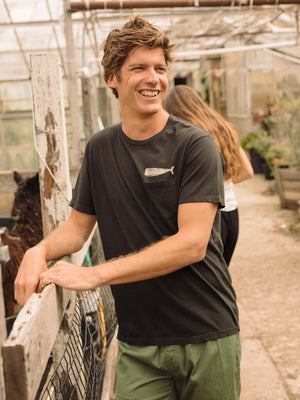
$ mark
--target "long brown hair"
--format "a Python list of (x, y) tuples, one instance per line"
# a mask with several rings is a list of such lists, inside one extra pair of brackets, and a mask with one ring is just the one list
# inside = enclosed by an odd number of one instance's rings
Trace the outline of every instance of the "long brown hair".
[(164, 102), (164, 107), (167, 112), (175, 116), (192, 123), (204, 129), (213, 136), (218, 147), (223, 156), (225, 163), (225, 179), (238, 176), (242, 167), (242, 161), (240, 153), (240, 147), (238, 135), (230, 123), (225, 120), (221, 115), (207, 105), (201, 98), (195, 90), (188, 86), (184, 85), (176, 85), (168, 94)]

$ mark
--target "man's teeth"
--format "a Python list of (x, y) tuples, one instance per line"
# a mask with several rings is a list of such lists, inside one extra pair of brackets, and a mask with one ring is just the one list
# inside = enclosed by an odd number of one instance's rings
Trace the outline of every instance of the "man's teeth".
[(154, 91), (147, 91), (143, 90), (145, 91), (141, 91), (141, 93), (143, 96), (150, 97), (156, 97), (154, 96), (158, 95), (158, 91), (152, 92)]

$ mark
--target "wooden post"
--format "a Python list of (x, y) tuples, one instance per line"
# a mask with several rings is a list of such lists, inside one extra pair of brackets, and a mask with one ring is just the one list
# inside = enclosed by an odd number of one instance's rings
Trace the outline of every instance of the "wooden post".
[(0, 399), (6, 400), (5, 389), (4, 373), (3, 369), (2, 350), (2, 346), (6, 338), (7, 333), (6, 332), (6, 323), (5, 319), (4, 300), (3, 295), (2, 280), (2, 276), (1, 261), (0, 264)]
[(68, 11), (69, 5), (69, 0), (63, 0), (64, 6), (64, 13), (65, 21), (64, 19), (65, 35), (66, 44), (67, 62), (67, 69), (66, 73), (67, 79), (68, 95), (70, 114), (72, 134), (72, 140), (71, 155), (72, 165), (76, 166), (80, 164), (81, 148), (81, 138), (82, 138), (80, 126), (80, 109), (78, 96), (78, 92), (76, 71), (78, 67), (76, 65), (76, 57), (72, 25), (72, 14)]
[(58, 57), (54, 55), (42, 54), (37, 54), (30, 57), (31, 63), (31, 72), (33, 99), (33, 105), (34, 127), (36, 142), (39, 154), (39, 162), (40, 184), (44, 236), (48, 235), (53, 229), (66, 220), (69, 214), (68, 202), (71, 197), (71, 187), (69, 173), (69, 167), (67, 147), (66, 130), (64, 107), (64, 100), (62, 84), (62, 73)]
[[(68, 201), (71, 196), (71, 189), (67, 148), (64, 107), (61, 72), (58, 59), (55, 55), (37, 54), (31, 56), (31, 70), (35, 142), (39, 158), (39, 170), (43, 228), (45, 236), (67, 219), (69, 212)], [(6, 392), (7, 400), (18, 398), (20, 400), (30, 400), (34, 398), (38, 388), (50, 354), (57, 336), (62, 318), (72, 319), (75, 300), (75, 293), (50, 285), (39, 295), (33, 294), (19, 314), (14, 324), (13, 330), (3, 347), (3, 355), (6, 380)], [(60, 346), (54, 349), (55, 357), (54, 362), (58, 362), (64, 351), (63, 340), (59, 340)]]
[(101, 400), (115, 400), (116, 378), (116, 369), (118, 354), (117, 328), (110, 344), (106, 358), (105, 365), (105, 369), (102, 389)]
[(84, 125), (85, 138), (87, 139), (97, 132), (101, 130), (103, 126), (101, 119), (99, 115), (99, 106), (97, 84), (97, 78), (94, 76), (90, 77), (81, 77), (82, 87), (83, 113)]
[(2, 280), (2, 263), (8, 262), (10, 258), (8, 246), (2, 244), (1, 236), (5, 233), (5, 228), (0, 228), (0, 399), (6, 400), (5, 389), (5, 385), (4, 374), (2, 354), (2, 348), (3, 344), (6, 339), (7, 333), (5, 315), (5, 311), (3, 291)]
[(280, 204), (282, 208), (293, 209), (297, 211), (299, 206), (300, 196), (300, 170), (293, 168), (277, 168), (275, 171), (275, 178), (278, 192), (280, 199)]
[[(57, 364), (64, 350), (65, 342), (67, 335), (63, 328), (60, 331), (61, 322), (64, 317), (65, 327), (73, 317), (73, 300), (75, 293), (64, 290), (52, 284), (46, 287), (41, 294), (33, 294), (19, 313), (9, 336), (2, 347), (5, 374), (6, 400), (30, 400), (34, 399), (39, 386), (51, 352), (53, 349), (54, 364)], [(84, 252), (78, 252), (76, 256), (72, 262), (82, 265)], [(81, 376), (81, 383), (85, 382)], [(68, 300), (66, 293), (70, 295)]]
[[(63, 353), (68, 335), (61, 326), (61, 322), (64, 317), (64, 327), (72, 320), (75, 301), (75, 292), (64, 290), (52, 284), (46, 287), (41, 294), (33, 294), (19, 313), (13, 327), (12, 331), (3, 346), (3, 356), (5, 375), (6, 400), (30, 400), (34, 399), (42, 378), (51, 351), (53, 351), (54, 366), (58, 364)], [(61, 223), (65, 221), (69, 214), (68, 200), (71, 196), (71, 189), (67, 151), (61, 71), (57, 56), (44, 54), (31, 56), (32, 82), (35, 140), (39, 157), (39, 166), (41, 199), (44, 234), (47, 235)], [(81, 265), (89, 243), (87, 242), (83, 250), (72, 255), (72, 262)]]
[[(226, 73), (225, 76), (226, 100), (226, 116), (229, 121), (233, 123), (238, 132), (249, 132), (249, 127), (252, 123), (251, 108), (250, 87), (248, 66), (247, 57), (247, 52), (231, 52), (233, 53), (224, 54), (223, 61)], [(226, 42), (226, 47), (237, 47), (242, 46), (245, 44), (243, 39), (233, 39)]]
[(3, 115), (1, 111), (0, 113), (0, 136), (1, 152), (1, 156), (2, 164), (1, 166), (2, 170), (6, 170), (8, 169), (7, 158), (7, 153), (5, 137), (4, 131), (3, 120)]
[[(37, 148), (39, 149), (39, 166), (41, 201), (42, 205), (43, 227), (44, 236), (46, 236), (67, 219), (70, 211), (68, 203), (71, 197), (71, 186), (69, 170), (67, 139), (65, 119), (64, 96), (62, 82), (62, 69), (57, 56), (44, 54), (42, 55), (31, 55), (31, 72), (33, 99), (34, 121), (34, 128)], [(63, 354), (68, 337), (68, 332), (61, 330), (58, 334), (53, 349), (53, 358), (54, 366), (58, 364)], [(61, 306), (65, 308), (67, 304), (71, 304), (70, 311), (63, 316), (66, 324), (71, 324), (76, 293), (57, 288), (61, 293), (62, 302)]]

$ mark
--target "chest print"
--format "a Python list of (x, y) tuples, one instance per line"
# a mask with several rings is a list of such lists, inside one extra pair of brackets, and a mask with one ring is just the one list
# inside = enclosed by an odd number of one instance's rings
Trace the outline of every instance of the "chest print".
[(169, 172), (173, 175), (174, 175), (174, 167), (176, 166), (172, 166), (172, 167), (168, 169), (166, 168), (146, 168), (144, 174), (144, 175), (148, 177), (152, 177), (159, 176), (165, 174)]

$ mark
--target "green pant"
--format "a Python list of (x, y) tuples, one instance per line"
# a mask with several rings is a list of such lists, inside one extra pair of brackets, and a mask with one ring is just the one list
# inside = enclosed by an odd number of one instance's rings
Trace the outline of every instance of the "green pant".
[(224, 338), (196, 344), (161, 346), (133, 346), (119, 341), (119, 357), (117, 367), (117, 400), (238, 400), (240, 395), (240, 368), (241, 350), (240, 335), (236, 334)]

